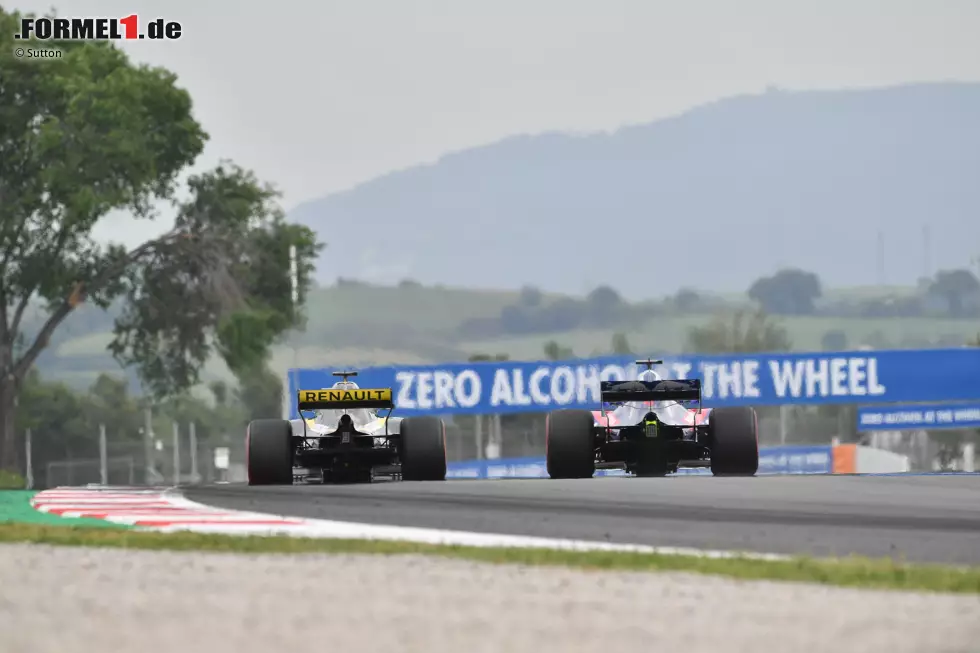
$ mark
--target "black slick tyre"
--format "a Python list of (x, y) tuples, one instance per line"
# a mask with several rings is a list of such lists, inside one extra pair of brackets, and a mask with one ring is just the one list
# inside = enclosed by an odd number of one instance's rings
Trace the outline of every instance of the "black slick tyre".
[(757, 473), (759, 462), (758, 429), (756, 411), (750, 407), (720, 407), (711, 411), (708, 424), (709, 439), (711, 443), (711, 471), (714, 476), (753, 476)]
[(595, 449), (594, 418), (588, 410), (564, 409), (550, 412), (546, 418), (545, 430), (546, 462), (548, 475), (553, 479), (590, 478), (595, 474)]
[(447, 469), (446, 454), (445, 425), (441, 419), (431, 416), (406, 417), (401, 423), (400, 428), (401, 447), (400, 451), (401, 471), (402, 479), (406, 481), (445, 481)]
[(291, 485), (293, 481), (293, 436), (292, 427), (289, 421), (278, 419), (263, 419), (253, 421), (248, 425), (246, 433), (246, 465), (249, 485)]

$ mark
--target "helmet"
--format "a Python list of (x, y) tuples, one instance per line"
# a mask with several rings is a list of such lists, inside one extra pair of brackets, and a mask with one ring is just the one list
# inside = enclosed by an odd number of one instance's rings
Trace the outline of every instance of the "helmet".
[(339, 389), (352, 390), (359, 389), (359, 386), (355, 382), (349, 381), (337, 381), (332, 387), (332, 389)]
[[(638, 380), (642, 382), (657, 382), (663, 380), (658, 373), (651, 369), (647, 369), (639, 373)], [(665, 406), (665, 401), (645, 401), (645, 402), (633, 404), (638, 407), (642, 406), (645, 408), (655, 408)]]
[(640, 373), (638, 379), (639, 381), (648, 382), (656, 382), (662, 380), (660, 376), (655, 372), (651, 368)]

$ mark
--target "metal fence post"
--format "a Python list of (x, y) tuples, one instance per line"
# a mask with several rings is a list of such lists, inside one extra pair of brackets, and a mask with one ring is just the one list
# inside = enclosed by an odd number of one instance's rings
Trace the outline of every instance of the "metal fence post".
[(32, 457), (32, 431), (28, 428), (25, 434), (25, 440), (26, 476), (25, 481), (27, 490), (33, 489), (34, 483)]
[(779, 423), (780, 445), (785, 446), (786, 444), (789, 421), (789, 407), (782, 403), (779, 407)]
[(99, 445), (100, 467), (100, 482), (102, 486), (108, 486), (107, 452), (106, 429), (104, 424), (99, 424)]
[(173, 423), (173, 462), (174, 468), (173, 477), (175, 486), (180, 484), (180, 465), (179, 442), (179, 425), (175, 420)]
[(475, 441), (477, 452), (477, 460), (484, 460), (483, 430), (483, 415), (475, 415)]
[(144, 453), (145, 459), (144, 463), (145, 471), (144, 485), (149, 485), (156, 482), (156, 474), (154, 462), (154, 453), (153, 444), (154, 436), (152, 422), (152, 411), (151, 407), (147, 406), (144, 411)]
[(189, 425), (189, 440), (191, 469), (191, 483), (198, 483), (198, 478), (197, 441), (196, 436), (196, 424), (192, 421)]

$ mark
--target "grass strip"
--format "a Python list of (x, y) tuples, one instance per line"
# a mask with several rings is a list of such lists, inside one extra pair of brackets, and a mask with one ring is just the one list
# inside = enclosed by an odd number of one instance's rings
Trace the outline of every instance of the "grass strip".
[(131, 527), (102, 520), (85, 518), (66, 518), (37, 510), (31, 505), (30, 500), (36, 493), (35, 491), (21, 490), (0, 490), (0, 524), (19, 523), (25, 523), (67, 527), (76, 525), (94, 528), (113, 529), (130, 529)]
[(397, 555), (412, 554), (434, 555), (489, 563), (560, 566), (596, 570), (641, 571), (680, 571), (723, 576), (747, 580), (770, 580), (804, 582), (848, 587), (980, 594), (980, 567), (963, 568), (946, 566), (909, 564), (889, 559), (846, 558), (831, 560), (801, 557), (788, 561), (755, 560), (747, 558), (715, 559), (692, 556), (614, 552), (581, 552), (540, 549), (449, 546), (393, 541), (303, 538), (287, 536), (241, 536), (194, 533), (157, 533), (145, 531), (96, 529), (84, 526), (55, 527), (39, 524), (0, 523), (0, 542), (158, 550), (251, 553), (256, 554), (304, 553)]

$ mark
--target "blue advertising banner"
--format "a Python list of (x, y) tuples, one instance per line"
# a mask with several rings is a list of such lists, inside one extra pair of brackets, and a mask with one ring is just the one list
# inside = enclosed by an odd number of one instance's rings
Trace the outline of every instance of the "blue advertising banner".
[(974, 403), (914, 405), (901, 405), (882, 407), (873, 406), (860, 407), (857, 412), (857, 431), (890, 430), (951, 429), (980, 428), (980, 401)]
[[(785, 447), (760, 447), (759, 475), (797, 474), (829, 474), (833, 472), (832, 446), (787, 446)], [(447, 478), (461, 479), (466, 478), (480, 479), (497, 478), (548, 478), (546, 464), (544, 457), (529, 457), (503, 459), (462, 461), (448, 463)], [(678, 469), (678, 475), (711, 475), (710, 470), (705, 468)], [(621, 476), (625, 474), (622, 470), (596, 470), (596, 476)]]
[[(729, 356), (668, 357), (656, 370), (665, 378), (701, 378), (704, 407), (795, 404), (873, 404), (980, 400), (980, 348), (860, 351)], [(374, 367), (361, 370), (356, 381), (363, 387), (392, 387), (398, 415), (425, 414), (482, 414), (549, 411), (558, 408), (595, 408), (599, 402), (599, 381), (635, 379), (638, 372), (631, 357), (603, 357), (560, 361), (517, 361), (464, 363), (403, 367)], [(296, 390), (331, 387), (337, 380), (330, 369), (299, 369), (290, 371), (291, 415), (296, 416)]]

